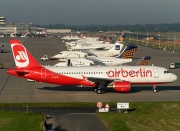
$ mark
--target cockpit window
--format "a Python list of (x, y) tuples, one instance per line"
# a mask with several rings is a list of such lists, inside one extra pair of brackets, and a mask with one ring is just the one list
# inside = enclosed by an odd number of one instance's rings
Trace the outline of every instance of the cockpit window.
[(170, 73), (170, 71), (164, 71), (164, 74)]

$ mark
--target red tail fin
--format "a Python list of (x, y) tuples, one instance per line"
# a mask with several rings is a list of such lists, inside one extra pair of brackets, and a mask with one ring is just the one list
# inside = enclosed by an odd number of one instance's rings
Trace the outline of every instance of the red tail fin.
[(19, 40), (10, 40), (11, 47), (13, 54), (15, 62), (17, 68), (25, 67), (26, 68), (30, 68), (39, 67), (41, 66), (29, 52), (27, 49), (26, 51), (26, 49)]

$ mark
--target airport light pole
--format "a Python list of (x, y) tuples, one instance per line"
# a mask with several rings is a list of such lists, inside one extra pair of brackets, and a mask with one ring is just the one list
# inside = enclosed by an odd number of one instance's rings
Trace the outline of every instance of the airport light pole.
[(137, 32), (137, 45), (138, 43), (138, 30)]
[(173, 53), (175, 51), (176, 43), (176, 32), (174, 30), (174, 44)]
[(147, 47), (148, 45), (148, 30), (147, 33), (147, 37), (146, 39), (147, 43)]
[(161, 48), (160, 43), (161, 45), (160, 40), (160, 31), (159, 34), (159, 50)]

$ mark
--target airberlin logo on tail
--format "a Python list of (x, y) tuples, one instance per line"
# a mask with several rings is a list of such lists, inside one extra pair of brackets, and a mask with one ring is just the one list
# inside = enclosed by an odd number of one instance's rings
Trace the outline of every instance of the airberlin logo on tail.
[(14, 58), (16, 65), (16, 66), (21, 67), (26, 67), (29, 63), (29, 61), (27, 53), (25, 48), (24, 47), (24, 46), (17, 44), (12, 44), (11, 47), (12, 45), (12, 49), (14, 57)]
[(17, 61), (22, 63), (26, 61), (26, 57), (25, 52), (21, 51), (17, 51), (18, 53), (15, 57), (15, 58)]

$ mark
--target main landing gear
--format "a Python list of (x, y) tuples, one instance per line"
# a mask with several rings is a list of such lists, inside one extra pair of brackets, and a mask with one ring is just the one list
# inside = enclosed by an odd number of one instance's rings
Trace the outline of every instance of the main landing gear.
[(93, 89), (95, 93), (96, 92), (98, 94), (102, 94), (102, 90), (99, 88), (98, 87), (94, 87)]
[(156, 93), (157, 92), (156, 87), (156, 85), (155, 84), (151, 85), (153, 86), (153, 92)]

